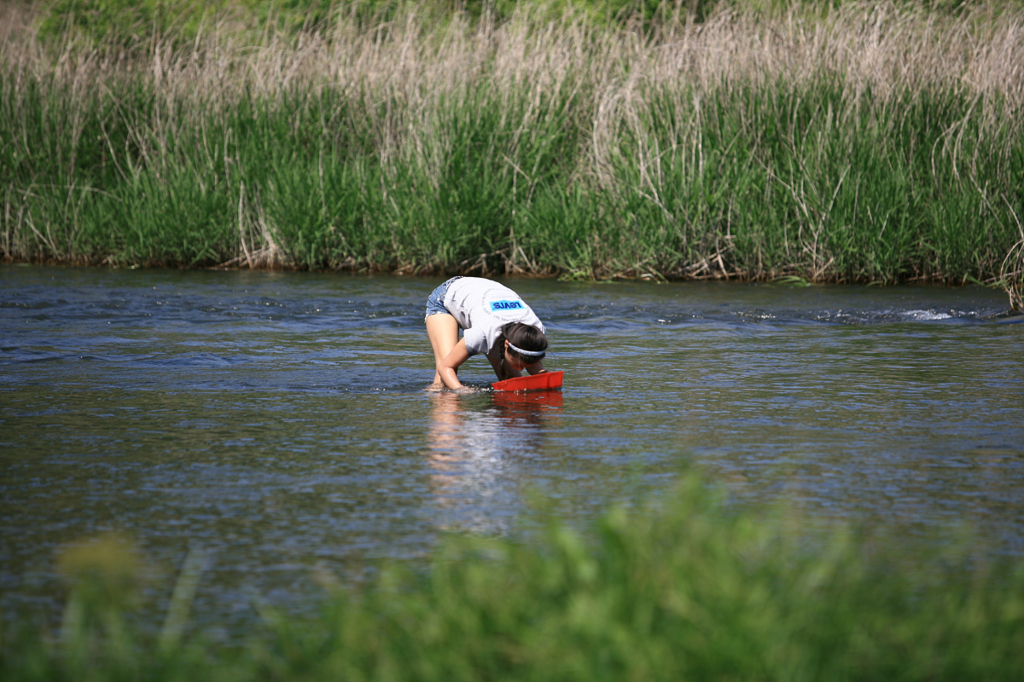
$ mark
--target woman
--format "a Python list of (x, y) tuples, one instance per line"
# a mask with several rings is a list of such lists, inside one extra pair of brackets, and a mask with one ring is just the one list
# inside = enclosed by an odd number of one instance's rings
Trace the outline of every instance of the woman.
[[(524, 368), (530, 375), (545, 371), (542, 362), (548, 344), (542, 322), (514, 291), (492, 280), (472, 277), (453, 277), (437, 287), (427, 300), (425, 323), (434, 354), (436, 369), (431, 389), (464, 388), (457, 376), (457, 368), (474, 354), (486, 354), (499, 380), (519, 376)], [(459, 339), (459, 328), (464, 330), (463, 339)]]

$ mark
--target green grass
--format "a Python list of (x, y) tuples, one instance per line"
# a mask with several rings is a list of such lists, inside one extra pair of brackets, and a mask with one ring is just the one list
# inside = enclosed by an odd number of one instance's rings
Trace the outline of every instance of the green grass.
[(680, 484), (656, 503), (612, 510), (584, 533), (557, 521), (525, 541), (454, 536), (441, 543), (427, 571), (387, 566), (372, 585), (344, 589), (336, 578), (322, 576), (327, 589), (321, 614), (307, 619), (281, 616), (255, 598), (264, 622), (262, 630), (230, 645), (208, 643), (201, 632), (182, 637), (200, 563), (193, 557), (182, 571), (163, 628), (148, 635), (131, 618), (140, 560), (131, 548), (107, 540), (70, 550), (60, 563), (72, 586), (60, 636), (53, 640), (30, 633), (3, 641), (0, 675), (10, 682), (77, 680), (438, 680), (443, 682), (501, 680), (816, 680), (1019, 680), (1024, 671), (1024, 574), (1018, 561), (985, 558), (968, 544), (938, 537), (917, 541), (818, 523), (794, 513), (747, 510), (709, 490), (699, 477), (687, 474)]
[(1024, 83), (1013, 65), (1024, 52), (1014, 6), (949, 15), (910, 9), (851, 6), (822, 15), (804, 12), (773, 20), (757, 13), (710, 15), (702, 25), (666, 24), (652, 37), (574, 22), (546, 23), (542, 15), (522, 13), (500, 26), (453, 17), (441, 23), (398, 14), (375, 30), (337, 11), (313, 34), (268, 30), (256, 37), (213, 22), (191, 42), (98, 47), (69, 38), (57, 54), (28, 34), (0, 42), (0, 245), (5, 259), (186, 267), (233, 266), (428, 272), (555, 274), (572, 278), (802, 277), (810, 281), (898, 282), (908, 280), (981, 281), (1019, 289), (1024, 195)]

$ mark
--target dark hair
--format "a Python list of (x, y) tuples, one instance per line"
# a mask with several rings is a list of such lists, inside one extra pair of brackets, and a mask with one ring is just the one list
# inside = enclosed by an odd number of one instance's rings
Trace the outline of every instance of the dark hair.
[[(504, 325), (496, 343), (501, 348), (505, 339), (512, 344), (524, 350), (544, 353), (549, 343), (544, 333), (537, 328), (523, 323), (514, 322)], [(511, 356), (521, 360), (528, 364), (533, 364), (545, 358), (544, 354), (527, 356), (517, 352), (511, 348), (507, 349)]]

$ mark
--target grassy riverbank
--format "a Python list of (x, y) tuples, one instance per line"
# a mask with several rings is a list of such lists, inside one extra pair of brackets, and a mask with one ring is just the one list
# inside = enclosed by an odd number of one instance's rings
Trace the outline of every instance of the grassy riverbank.
[(438, 551), (428, 572), (417, 574), (395, 568), (385, 571), (375, 585), (355, 591), (331, 587), (321, 616), (305, 620), (280, 617), (263, 607), (265, 630), (234, 646), (214, 645), (186, 633), (191, 592), (202, 578), (196, 562), (185, 568), (170, 600), (165, 625), (157, 634), (139, 635), (123, 612), (132, 602), (138, 558), (110, 541), (66, 552), (60, 566), (74, 581), (60, 636), (52, 641), (29, 634), (18, 641), (5, 627), (0, 674), (6, 682), (81, 680), (438, 680), (443, 682), (501, 680), (815, 680), (1020, 680), (1024, 670), (1024, 576), (1018, 563), (980, 560), (964, 547), (937, 552), (934, 543), (863, 535), (786, 514), (763, 515), (726, 505), (690, 475), (660, 503), (631, 511), (614, 510), (584, 536), (559, 523), (531, 542), (454, 538)]
[(721, 11), (699, 23), (665, 20), (644, 32), (516, 10), (500, 24), (456, 14), (439, 21), (396, 10), (384, 24), (344, 10), (322, 15), (313, 30), (244, 31), (214, 17), (193, 22), (189, 41), (152, 35), (103, 44), (72, 31), (44, 38), (10, 27), (0, 47), (0, 247), (4, 258), (119, 265), (339, 268), (431, 272), (555, 274), (577, 278), (800, 277), (816, 281), (976, 280), (1002, 284), (1019, 297), (1024, 261), (1024, 21), (1019, 5), (945, 13), (879, 3), (824, 12)]

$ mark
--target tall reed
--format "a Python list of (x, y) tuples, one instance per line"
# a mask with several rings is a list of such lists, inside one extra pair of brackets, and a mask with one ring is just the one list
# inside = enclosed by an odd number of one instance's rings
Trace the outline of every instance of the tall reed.
[(70, 33), (58, 48), (18, 31), (0, 42), (0, 246), (6, 259), (149, 265), (337, 268), (434, 272), (558, 274), (576, 278), (801, 277), (816, 281), (980, 280), (1020, 289), (1024, 206), (1024, 13), (1012, 7), (967, 9), (958, 16), (882, 3), (845, 5), (824, 15), (795, 10), (782, 15), (721, 11), (700, 23), (680, 20), (646, 33), (597, 28), (571, 17), (552, 22), (521, 10), (505, 23), (419, 20), (412, 11), (375, 26), (340, 10), (316, 32), (246, 34), (212, 18), (190, 43), (154, 36), (128, 48), (82, 43)]

